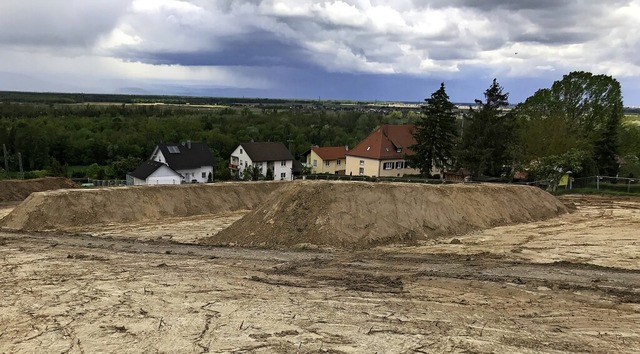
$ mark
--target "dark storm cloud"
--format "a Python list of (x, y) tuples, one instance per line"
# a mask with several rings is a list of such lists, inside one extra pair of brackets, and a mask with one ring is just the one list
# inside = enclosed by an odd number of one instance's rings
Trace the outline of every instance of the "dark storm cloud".
[[(340, 85), (350, 95), (358, 89), (377, 95), (386, 89), (373, 83), (384, 82), (398, 92), (404, 92), (399, 82), (444, 81), (455, 83), (494, 77), (554, 79), (571, 70), (584, 70), (631, 77), (640, 76), (640, 34), (635, 29), (640, 21), (640, 0), (494, 0), (295, 0), (0, 0), (0, 43), (4, 51), (0, 57), (0, 68), (15, 68), (22, 73), (36, 66), (56, 72), (62, 66), (72, 72), (85, 70), (87, 75), (103, 72), (130, 77), (201, 78), (229, 82), (232, 77), (248, 90), (269, 88), (276, 92), (315, 92), (325, 85), (324, 93)], [(283, 67), (294, 70), (276, 75)], [(352, 88), (347, 79), (359, 84)]]
[(163, 64), (172, 65), (195, 66), (259, 66), (263, 67), (280, 66), (287, 66), (304, 67), (309, 65), (307, 61), (302, 60), (308, 53), (298, 46), (286, 43), (266, 32), (242, 36), (236, 36), (219, 40), (216, 45), (217, 50), (199, 50), (191, 52), (182, 52), (178, 50), (170, 51), (136, 51), (136, 47), (122, 49), (117, 55), (130, 61), (139, 61), (159, 65)]
[(1, 0), (0, 5), (0, 43), (5, 45), (55, 47), (87, 47), (92, 45), (100, 36), (110, 32), (116, 25), (121, 15), (125, 13), (131, 1), (127, 0), (32, 0), (28, 1), (8, 0)]

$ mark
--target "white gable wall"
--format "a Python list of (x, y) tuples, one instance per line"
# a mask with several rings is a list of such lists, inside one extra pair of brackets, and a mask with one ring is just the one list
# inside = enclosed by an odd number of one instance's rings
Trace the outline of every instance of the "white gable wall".
[(167, 164), (166, 160), (161, 150), (156, 146), (156, 147), (152, 156), (151, 159), (155, 161)]
[(231, 157), (230, 161), (238, 160), (238, 169), (240, 178), (242, 178), (245, 168), (246, 168), (253, 165), (252, 161), (242, 146), (243, 145), (239, 145), (234, 151), (231, 155)]
[(174, 184), (181, 184), (181, 176), (177, 173), (165, 165), (160, 167), (155, 171), (148, 177), (147, 176), (146, 184), (151, 185)]
[(208, 181), (208, 177), (209, 173), (213, 173), (213, 166), (204, 166), (196, 169), (192, 169), (178, 170), (176, 171), (183, 176), (186, 183), (190, 183), (194, 180), (197, 180), (198, 183), (205, 183)]
[(293, 160), (288, 160), (284, 161), (274, 161), (274, 180), (292, 180), (292, 176)]

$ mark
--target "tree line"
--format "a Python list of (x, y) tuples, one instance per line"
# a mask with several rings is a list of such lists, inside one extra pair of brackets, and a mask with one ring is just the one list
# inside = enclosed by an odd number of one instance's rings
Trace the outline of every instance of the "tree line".
[(508, 94), (495, 78), (484, 94), (484, 100), (477, 100), (475, 105), (458, 126), (444, 84), (427, 99), (423, 114), (417, 125), (415, 155), (408, 158), (425, 174), (434, 168), (456, 170), (462, 169), (477, 178), (481, 176), (510, 179), (516, 172), (525, 173), (532, 179), (542, 179), (551, 181), (552, 188), (565, 173), (614, 176), (621, 173), (626, 176), (637, 176), (640, 171), (638, 160), (640, 156), (640, 126), (635, 124), (623, 124), (624, 112), (620, 83), (611, 76), (593, 74), (586, 72), (571, 72), (548, 88), (541, 89), (513, 109), (508, 110)]
[[(576, 174), (640, 176), (640, 125), (623, 123), (624, 114), (619, 83), (613, 77), (573, 71), (549, 87), (542, 89), (512, 109), (508, 101), (508, 93), (495, 79), (469, 112), (461, 115), (449, 99), (444, 83), (427, 99), (421, 111), (372, 111), (306, 110), (277, 101), (278, 107), (269, 109), (248, 105), (234, 105), (230, 99), (226, 107), (205, 109), (185, 106), (77, 103), (59, 103), (60, 99), (81, 102), (89, 98), (82, 96), (37, 95), (30, 103), (28, 93), (4, 93), (0, 109), (0, 144), (7, 148), (7, 164), (0, 163), (0, 177), (14, 176), (22, 160), (23, 169), (32, 177), (45, 174), (97, 178), (122, 179), (150, 155), (156, 144), (189, 140), (205, 142), (212, 148), (220, 166), (226, 166), (228, 157), (239, 143), (253, 141), (282, 141), (297, 156), (314, 145), (353, 147), (382, 123), (399, 124), (412, 123), (417, 125), (415, 155), (407, 158), (426, 175), (434, 167), (457, 171), (463, 170), (476, 176), (510, 179), (517, 172), (527, 172), (530, 179), (557, 179), (558, 173), (570, 170)], [(225, 167), (217, 170), (217, 179), (229, 178)], [(149, 100), (159, 98), (118, 96), (119, 98)], [(211, 103), (213, 99), (203, 99), (201, 103)], [(114, 99), (110, 95), (96, 99)]]
[(226, 160), (239, 143), (252, 141), (282, 141), (295, 155), (307, 151), (312, 145), (329, 146), (354, 146), (380, 124), (385, 123), (401, 124), (414, 122), (419, 118), (417, 114), (393, 112), (388, 114), (376, 112), (333, 112), (321, 111), (301, 112), (296, 109), (270, 109), (239, 107), (230, 107), (219, 109), (199, 109), (184, 107), (144, 105), (126, 105), (11, 103), (0, 103), (0, 148), (6, 146), (8, 159), (7, 168), (4, 172), (3, 151), (0, 150), (0, 174), (14, 176), (19, 169), (19, 152), (24, 171), (40, 171), (44, 173), (96, 178), (122, 179), (142, 161), (149, 157), (157, 143), (181, 142), (188, 140), (206, 142), (219, 160), (218, 166), (227, 166)]

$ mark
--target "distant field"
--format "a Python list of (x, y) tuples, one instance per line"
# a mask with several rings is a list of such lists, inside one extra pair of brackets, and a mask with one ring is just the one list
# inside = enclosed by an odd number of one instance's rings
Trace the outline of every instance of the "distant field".
[(629, 124), (640, 125), (640, 114), (627, 114), (623, 119), (623, 124)]

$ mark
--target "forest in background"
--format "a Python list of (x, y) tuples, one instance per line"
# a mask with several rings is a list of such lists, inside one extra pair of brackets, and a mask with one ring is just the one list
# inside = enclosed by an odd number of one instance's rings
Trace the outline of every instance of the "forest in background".
[[(296, 155), (308, 150), (313, 145), (326, 146), (347, 145), (352, 147), (382, 123), (402, 124), (414, 122), (418, 114), (408, 111), (379, 111), (367, 112), (351, 109), (343, 111), (310, 107), (302, 108), (303, 103), (287, 104), (272, 101), (267, 105), (256, 103), (242, 105), (207, 107), (168, 105), (104, 104), (88, 103), (82, 104), (6, 102), (0, 103), (0, 144), (5, 144), (9, 155), (8, 171), (19, 171), (18, 151), (22, 156), (23, 169), (27, 171), (54, 170), (57, 174), (66, 164), (67, 172), (76, 170), (74, 177), (83, 177), (88, 173), (91, 178), (122, 178), (143, 160), (148, 158), (158, 142), (182, 142), (188, 140), (208, 143), (222, 166), (239, 143), (253, 141), (282, 141)], [(81, 170), (75, 166), (92, 166)], [(57, 94), (47, 94), (49, 98)]]
[[(217, 157), (219, 166), (226, 166), (229, 155), (239, 143), (251, 141), (282, 141), (297, 156), (314, 145), (353, 147), (379, 125), (385, 123), (395, 124), (416, 123), (424, 115), (419, 107), (366, 102), (330, 101), (158, 96), (68, 94), (45, 93), (0, 92), (0, 147), (6, 146), (8, 159), (6, 169), (0, 162), (0, 178), (16, 177), (19, 167), (19, 152), (26, 178), (51, 175), (113, 179), (122, 179), (142, 161), (148, 158), (158, 142), (180, 142), (188, 140), (206, 142)], [(553, 125), (563, 129), (569, 129), (560, 121), (536, 114), (547, 108), (544, 89), (515, 108), (504, 106), (516, 124), (520, 117), (526, 116), (526, 122), (513, 125), (513, 138), (505, 148), (507, 158), (521, 157), (529, 153), (528, 159), (541, 158), (567, 150), (571, 143)], [(625, 109), (623, 119), (616, 121), (615, 134), (609, 129), (611, 147), (623, 163), (617, 172), (622, 176), (640, 176), (640, 117), (636, 109)], [(460, 129), (464, 116), (469, 126), (474, 121), (470, 115), (457, 112)], [(548, 132), (559, 132), (551, 143), (562, 142), (556, 146), (540, 142), (550, 138)], [(230, 178), (225, 167), (216, 172), (218, 179)], [(480, 132), (487, 127), (481, 119), (477, 119)], [(503, 173), (497, 168), (493, 174)]]

